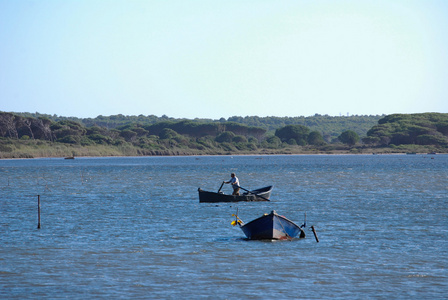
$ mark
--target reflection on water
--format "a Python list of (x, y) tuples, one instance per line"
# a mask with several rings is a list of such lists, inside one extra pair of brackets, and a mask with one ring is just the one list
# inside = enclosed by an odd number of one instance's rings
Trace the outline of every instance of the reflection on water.
[[(426, 156), (387, 155), (333, 156), (314, 156), (256, 156), (97, 158), (12, 160), (0, 160), (0, 283), (2, 294), (9, 298), (88, 298), (99, 297), (176, 298), (270, 298), (274, 297), (318, 299), (333, 298), (444, 298), (448, 289), (448, 232), (447, 227), (448, 205), (448, 155)], [(241, 230), (230, 225), (237, 207), (242, 220), (249, 221), (273, 209), (301, 225), (307, 212), (307, 239), (286, 242), (247, 241)], [(274, 188), (270, 202), (199, 204), (197, 188), (214, 191), (232, 172), (236, 172), (243, 187), (251, 189), (273, 184)], [(37, 195), (41, 195), (42, 229), (37, 230)], [(321, 242), (317, 244), (309, 228), (313, 224)], [(224, 192), (230, 193), (230, 186), (224, 186)]]

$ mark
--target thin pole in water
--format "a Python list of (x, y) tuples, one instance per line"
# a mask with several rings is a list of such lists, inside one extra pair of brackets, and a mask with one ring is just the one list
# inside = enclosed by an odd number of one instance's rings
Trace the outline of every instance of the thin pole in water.
[(317, 236), (317, 234), (315, 230), (314, 226), (311, 226), (311, 228), (315, 237), (317, 243), (318, 241), (319, 243), (319, 240)]
[(40, 229), (41, 228), (41, 224), (40, 209), (41, 208), (40, 201), (40, 195), (38, 195), (38, 224), (37, 229)]

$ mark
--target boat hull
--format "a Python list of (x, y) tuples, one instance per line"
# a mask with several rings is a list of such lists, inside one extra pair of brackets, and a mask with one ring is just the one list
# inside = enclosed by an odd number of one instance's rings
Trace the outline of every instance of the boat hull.
[(270, 197), (273, 186), (268, 186), (263, 188), (257, 189), (250, 192), (239, 195), (231, 195), (220, 193), (205, 191), (198, 189), (199, 195), (199, 203), (207, 203), (230, 202), (253, 201), (268, 201), (269, 197)]
[(305, 234), (303, 230), (296, 224), (285, 217), (277, 214), (274, 210), (270, 214), (266, 214), (261, 217), (254, 220), (241, 226), (242, 230), (248, 239), (255, 240), (262, 240), (266, 239), (273, 240), (282, 240), (295, 238), (299, 235), (300, 238), (304, 238)]

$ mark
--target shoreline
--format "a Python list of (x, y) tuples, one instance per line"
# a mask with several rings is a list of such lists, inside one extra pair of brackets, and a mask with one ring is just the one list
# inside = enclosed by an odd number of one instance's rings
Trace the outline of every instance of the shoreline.
[(25, 157), (6, 157), (0, 158), (0, 161), (5, 160), (20, 160), (43, 159), (54, 159), (75, 160), (78, 158), (128, 158), (151, 157), (203, 157), (226, 156), (226, 157), (233, 156), (311, 156), (358, 156), (365, 155), (363, 156), (380, 155), (428, 155), (433, 156), (440, 155), (444, 155), (448, 154), (448, 153), (438, 152), (434, 153), (420, 152), (413, 153), (405, 152), (387, 152), (377, 153), (373, 152), (369, 153), (359, 153), (342, 152), (338, 153), (272, 153), (268, 154), (264, 153), (257, 153), (251, 154), (247, 153), (214, 154), (194, 154), (164, 155), (112, 155), (100, 156), (102, 155), (94, 156), (90, 155), (82, 156), (75, 156), (69, 159), (66, 159), (66, 156), (47, 156)]
[(276, 148), (239, 149), (236, 147), (221, 148), (217, 147), (204, 149), (200, 149), (185, 147), (175, 147), (160, 149), (148, 149), (129, 145), (125, 146), (101, 145), (86, 145), (88, 146), (54, 143), (50, 143), (31, 141), (26, 142), (20, 141), (9, 142), (0, 144), (0, 159), (18, 159), (51, 158), (104, 157), (129, 157), (162, 156), (239, 156), (248, 155), (257, 156), (280, 155), (380, 155), (413, 154), (448, 153), (448, 148), (437, 146), (411, 145), (406, 145), (382, 147), (373, 147), (361, 144), (352, 147), (347, 145), (339, 144), (326, 145), (322, 147), (287, 145)]

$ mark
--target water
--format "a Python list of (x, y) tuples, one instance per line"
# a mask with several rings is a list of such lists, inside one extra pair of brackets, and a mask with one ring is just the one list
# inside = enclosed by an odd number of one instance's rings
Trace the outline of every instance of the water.
[[(183, 298), (228, 299), (335, 299), (447, 299), (448, 292), (448, 155), (365, 155), (355, 156), (320, 155), (316, 156), (248, 156), (102, 158), (0, 160), (0, 296), (7, 299), (110, 298), (165, 299)], [(303, 224), (305, 211), (307, 216), (307, 239), (273, 242), (245, 240), (242, 231), (230, 224), (238, 207), (240, 217), (246, 222), (274, 209), (299, 224)], [(231, 172), (236, 172), (243, 187), (249, 189), (275, 184), (270, 202), (205, 204), (198, 201), (197, 187), (215, 192), (223, 180), (229, 180)], [(41, 229), (37, 229), (37, 194), (41, 200)], [(309, 228), (315, 226), (320, 242), (316, 242)], [(231, 193), (231, 187), (225, 184), (223, 191)]]

